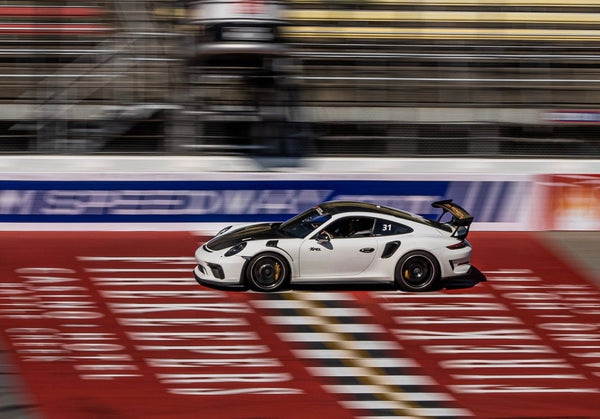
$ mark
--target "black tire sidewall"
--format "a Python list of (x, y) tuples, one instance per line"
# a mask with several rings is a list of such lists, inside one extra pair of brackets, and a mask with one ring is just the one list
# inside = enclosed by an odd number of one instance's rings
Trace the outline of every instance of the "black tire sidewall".
[[(396, 265), (394, 273), (395, 284), (401, 289), (405, 291), (416, 292), (424, 292), (432, 289), (438, 280), (440, 275), (440, 271), (439, 264), (434, 256), (427, 252), (423, 251), (413, 251), (402, 256)], [(416, 287), (405, 280), (402, 274), (403, 266), (406, 261), (415, 256), (418, 256), (427, 259), (433, 272), (427, 283), (422, 286)]]
[[(261, 253), (253, 257), (249, 262), (246, 268), (246, 278), (247, 284), (252, 290), (263, 292), (272, 292), (277, 291), (284, 287), (289, 282), (290, 274), (289, 264), (285, 258), (277, 253), (268, 252), (266, 253)], [(254, 279), (252, 272), (257, 263), (263, 258), (275, 258), (283, 265), (284, 272), (281, 278), (272, 286), (266, 287)]]

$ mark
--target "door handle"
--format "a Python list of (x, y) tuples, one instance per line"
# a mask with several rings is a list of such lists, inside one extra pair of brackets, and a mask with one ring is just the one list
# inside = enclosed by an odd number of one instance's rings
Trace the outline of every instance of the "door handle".
[(360, 252), (365, 253), (370, 253), (374, 252), (375, 249), (373, 248), (362, 248), (361, 247)]

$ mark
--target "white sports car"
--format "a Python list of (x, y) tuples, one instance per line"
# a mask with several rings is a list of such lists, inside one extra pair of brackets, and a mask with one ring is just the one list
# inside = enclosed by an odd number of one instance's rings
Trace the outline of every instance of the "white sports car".
[(471, 246), (466, 239), (473, 216), (450, 200), (433, 202), (432, 207), (441, 208), (442, 212), (437, 222), (418, 215), (392, 208), (361, 202), (338, 201), (323, 203), (302, 213), (283, 223), (258, 223), (242, 226), (225, 228), (194, 253), (198, 264), (194, 271), (197, 282), (211, 285), (249, 287), (258, 291), (276, 291), (290, 283), (367, 283), (371, 282), (394, 283), (400, 288), (409, 291), (425, 291), (433, 288), (438, 280), (467, 274), (470, 269)]

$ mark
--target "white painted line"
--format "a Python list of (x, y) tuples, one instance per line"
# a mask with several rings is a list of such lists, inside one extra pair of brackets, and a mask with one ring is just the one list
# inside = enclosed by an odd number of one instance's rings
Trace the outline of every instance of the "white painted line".
[(102, 272), (109, 273), (116, 272), (114, 273), (121, 272), (138, 272), (142, 273), (153, 272), (175, 272), (179, 273), (184, 272), (191, 272), (190, 268), (146, 268), (142, 269), (122, 268), (84, 268), (88, 272)]
[[(352, 394), (384, 394), (389, 393), (389, 389), (383, 386), (373, 385), (325, 385), (324, 388), (331, 393)], [(430, 392), (405, 392), (400, 394), (405, 400), (412, 401), (450, 401), (455, 400), (450, 394)]]

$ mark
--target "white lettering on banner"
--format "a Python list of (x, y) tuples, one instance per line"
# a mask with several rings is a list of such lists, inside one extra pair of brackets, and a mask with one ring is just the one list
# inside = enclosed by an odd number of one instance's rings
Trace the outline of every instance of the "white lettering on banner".
[(79, 215), (84, 213), (93, 214), (102, 214), (105, 208), (110, 206), (114, 199), (114, 195), (107, 191), (60, 191), (52, 190), (42, 193), (42, 204), (39, 210), (41, 214), (54, 215)]
[(35, 197), (36, 191), (26, 190), (0, 190), (0, 213), (5, 214), (31, 214), (34, 207)]
[(326, 199), (334, 191), (328, 190), (298, 190), (294, 189), (272, 190), (174, 190), (9, 190), (0, 191), (0, 214), (27, 214), (80, 216), (85, 215), (171, 215), (240, 214), (295, 214)]
[(252, 201), (255, 195), (255, 191), (250, 190), (234, 191), (227, 190), (223, 192), (224, 198), (224, 202), (227, 203), (223, 213), (228, 214), (241, 214), (246, 212), (246, 208), (248, 207), (248, 203)]
[[(250, 204), (248, 214), (286, 214), (297, 213), (303, 210), (298, 205), (299, 201), (306, 202), (304, 195), (308, 194), (310, 197), (309, 201), (315, 203), (322, 202), (318, 200), (322, 195), (317, 191), (277, 190), (275, 191), (265, 190), (259, 192), (255, 198)], [(332, 191), (327, 191), (328, 196)]]

